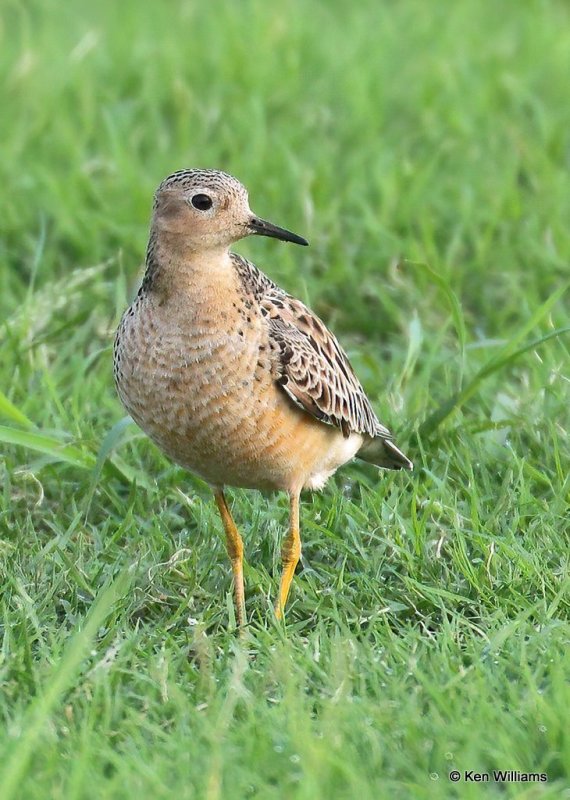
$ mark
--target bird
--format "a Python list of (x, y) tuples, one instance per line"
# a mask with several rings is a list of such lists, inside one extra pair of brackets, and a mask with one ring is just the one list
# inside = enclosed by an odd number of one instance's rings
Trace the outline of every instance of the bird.
[(342, 347), (320, 318), (299, 300), (284, 290), (252, 263), (229, 249), (236, 242), (253, 234), (305, 246), (308, 240), (251, 212), (247, 189), (233, 176), (215, 169), (182, 169), (167, 176), (155, 191), (144, 275), (136, 297), (121, 319), (114, 340), (113, 371), (118, 395), (129, 415), (170, 459), (210, 484), (222, 522), (232, 571), (236, 623), (241, 631), (246, 624), (242, 539), (231, 514), (226, 495), (227, 487), (287, 492), (289, 499), (289, 528), (282, 545), (282, 569), (275, 609), (276, 619), (282, 619), (292, 580), (301, 555), (299, 508), (301, 490), (320, 490), (338, 468), (356, 456), (383, 468), (412, 470), (413, 464), (396, 445), (389, 430), (379, 420)]

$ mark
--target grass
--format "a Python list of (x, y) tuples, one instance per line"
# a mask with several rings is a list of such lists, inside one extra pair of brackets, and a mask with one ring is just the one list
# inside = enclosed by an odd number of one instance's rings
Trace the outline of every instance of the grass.
[[(0, 684), (2, 798), (445, 798), (558, 798), (570, 795), (569, 571), (568, 317), (570, 104), (568, 94), (569, 9), (562, 0), (499, 3), (343, 2), (137, 3), (68, 3), (65, 10), (49, 2), (4, 3), (0, 43), (3, 156), (0, 165), (3, 198), (0, 261), (0, 476), (0, 562), (2, 633)], [(383, 474), (357, 463), (342, 470), (323, 493), (303, 499), (304, 556), (284, 626), (272, 617), (287, 499), (234, 491), (233, 508), (246, 540), (249, 639), (240, 646), (233, 627), (230, 574), (219, 523), (206, 486), (167, 461), (124, 417), (111, 385), (111, 332), (136, 285), (145, 245), (151, 192), (168, 171), (189, 165), (223, 167), (245, 181), (257, 212), (310, 238), (307, 251), (259, 240), (238, 246), (289, 290), (307, 300), (338, 333), (383, 420), (417, 464), (413, 475)], [(451, 783), (450, 770), (546, 772), (548, 783)]]

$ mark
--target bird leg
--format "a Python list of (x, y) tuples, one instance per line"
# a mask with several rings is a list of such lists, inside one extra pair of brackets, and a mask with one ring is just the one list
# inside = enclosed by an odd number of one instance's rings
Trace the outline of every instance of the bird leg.
[(283, 614), (295, 570), (301, 555), (301, 542), (299, 528), (299, 492), (290, 495), (290, 523), (289, 532), (283, 544), (282, 555), (283, 570), (281, 576), (279, 597), (275, 607), (276, 618), (281, 619)]
[(237, 623), (240, 629), (244, 626), (246, 621), (243, 570), (243, 542), (232, 517), (223, 492), (221, 489), (214, 491), (215, 500), (222, 520), (226, 536), (226, 545), (232, 568), (234, 584), (234, 597)]

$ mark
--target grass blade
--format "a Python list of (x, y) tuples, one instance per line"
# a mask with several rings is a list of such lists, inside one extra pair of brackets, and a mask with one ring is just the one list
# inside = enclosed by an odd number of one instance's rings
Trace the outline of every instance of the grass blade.
[(27, 428), (33, 428), (34, 426), (33, 422), (25, 415), (8, 399), (4, 393), (0, 389), (0, 416), (6, 417), (12, 421)]
[(526, 352), (539, 346), (549, 340), (563, 335), (570, 332), (570, 327), (559, 328), (533, 340), (520, 347), (518, 346), (549, 312), (556, 303), (569, 288), (568, 283), (555, 292), (542, 304), (509, 342), (481, 368), (463, 389), (449, 398), (436, 409), (422, 424), (419, 429), (420, 436), (430, 436), (448, 416), (459, 408), (473, 396), (484, 379), (513, 362)]
[(63, 443), (56, 438), (50, 435), (28, 431), (24, 431), (6, 426), (0, 426), (0, 442), (24, 447), (50, 456), (59, 461), (63, 461), (82, 468), (92, 468), (96, 462), (95, 457), (91, 454), (83, 451), (75, 446)]
[(126, 416), (113, 425), (104, 438), (100, 447), (92, 474), (86, 502), (86, 517), (88, 514), (97, 483), (107, 461), (127, 482), (143, 486), (149, 490), (153, 487), (144, 474), (128, 466), (117, 456), (110, 457), (113, 451), (120, 441), (126, 428), (134, 424), (132, 419)]
[(114, 604), (127, 590), (131, 579), (126, 570), (102, 590), (86, 616), (83, 625), (78, 628), (66, 647), (61, 660), (55, 663), (43, 688), (31, 702), (25, 714), (22, 734), (7, 757), (0, 772), (0, 783), (3, 800), (10, 800), (15, 796), (28, 766), (33, 749), (40, 738), (52, 712), (65, 693), (72, 685), (80, 670), (82, 662), (91, 646), (99, 629), (111, 612)]
[(465, 360), (465, 351), (467, 336), (463, 312), (460, 301), (451, 287), (450, 283), (442, 276), (431, 268), (428, 264), (421, 262), (415, 262), (406, 260), (405, 264), (424, 270), (445, 296), (449, 304), (452, 318), (459, 342), (461, 358), (461, 366), (459, 378), (459, 385), (461, 385)]
[(97, 458), (91, 453), (83, 450), (73, 445), (62, 443), (58, 438), (46, 434), (29, 431), (24, 431), (6, 426), (0, 426), (0, 442), (24, 447), (49, 456), (57, 461), (62, 461), (83, 469), (94, 469), (94, 475), (89, 495), (89, 503), (92, 498), (92, 491), (102, 469), (107, 468), (112, 474), (130, 484), (136, 484), (152, 491), (153, 485), (143, 473), (129, 466), (115, 454), (110, 454), (118, 439), (117, 430), (121, 433), (126, 421), (122, 420), (113, 427), (104, 440)]

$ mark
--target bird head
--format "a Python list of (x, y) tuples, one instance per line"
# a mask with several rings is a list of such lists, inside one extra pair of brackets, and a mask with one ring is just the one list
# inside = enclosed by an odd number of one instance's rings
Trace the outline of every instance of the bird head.
[(227, 247), (236, 241), (250, 235), (262, 235), (302, 245), (309, 244), (305, 239), (292, 232), (258, 217), (250, 210), (247, 190), (237, 179), (226, 173), (215, 170), (192, 169), (175, 172), (162, 181), (154, 196), (153, 224), (157, 230), (185, 237), (186, 242), (205, 249)]

